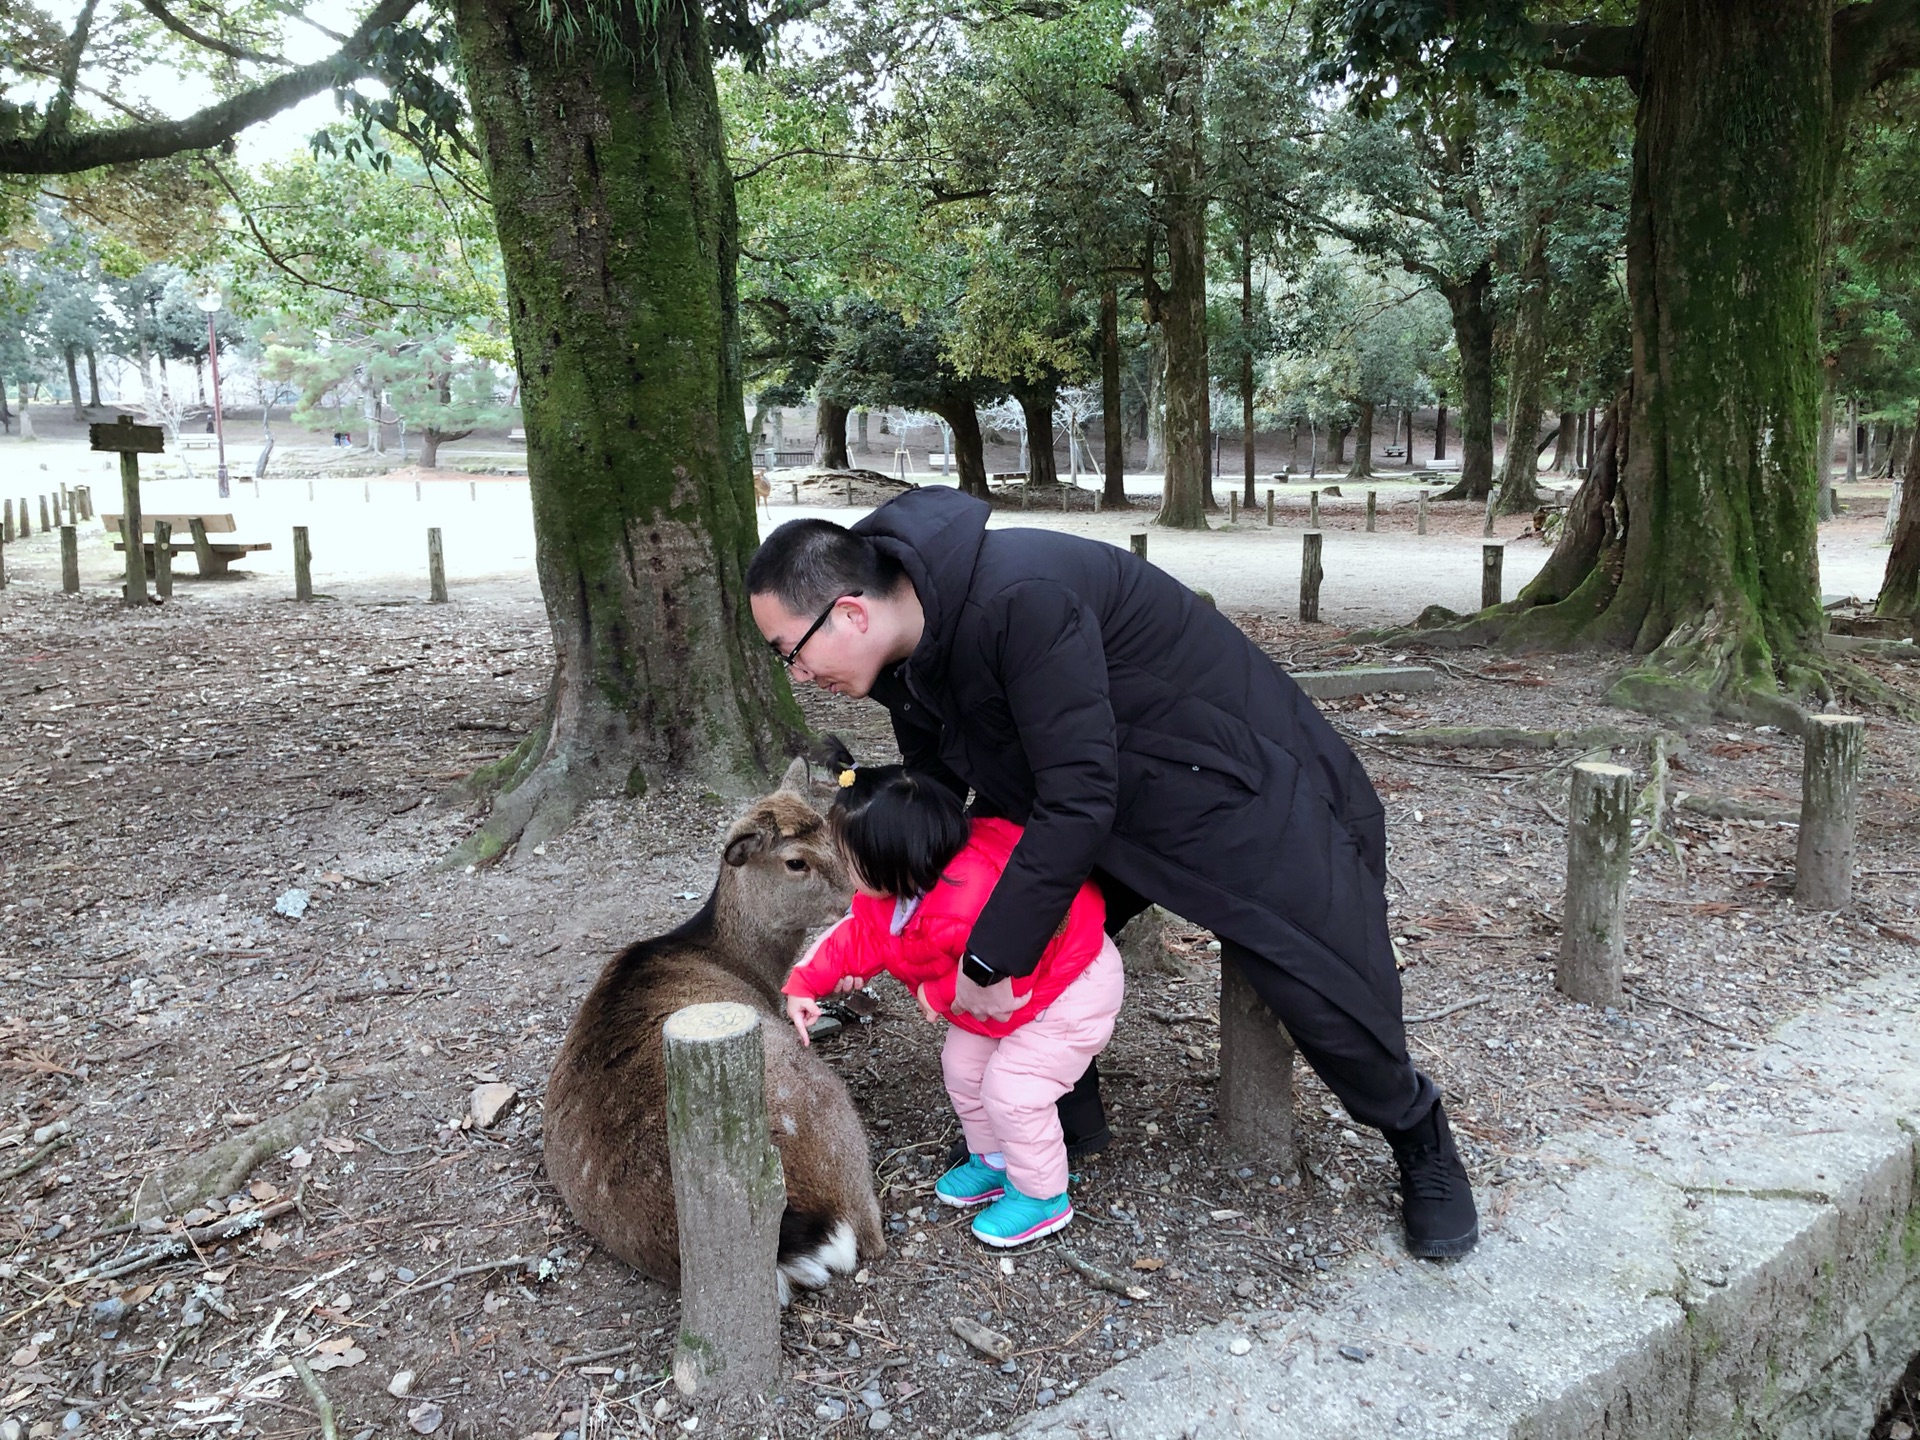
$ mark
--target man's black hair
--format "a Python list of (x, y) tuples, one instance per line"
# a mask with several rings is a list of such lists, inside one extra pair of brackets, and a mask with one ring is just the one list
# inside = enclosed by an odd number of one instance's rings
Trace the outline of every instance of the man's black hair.
[(899, 897), (914, 898), (928, 894), (968, 841), (969, 827), (959, 798), (939, 780), (898, 765), (854, 767), (844, 750), (836, 759), (836, 779), (845, 775), (850, 783), (840, 786), (829, 817), (831, 831), (857, 869), (860, 877), (871, 889)]
[(761, 544), (747, 570), (748, 595), (773, 594), (791, 613), (811, 615), (856, 590), (875, 598), (891, 595), (906, 577), (901, 564), (870, 541), (829, 520), (809, 518), (789, 521), (776, 528)]

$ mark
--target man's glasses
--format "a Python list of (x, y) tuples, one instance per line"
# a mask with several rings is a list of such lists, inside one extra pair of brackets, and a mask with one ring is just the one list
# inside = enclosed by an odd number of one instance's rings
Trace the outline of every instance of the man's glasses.
[(802, 649), (825, 624), (835, 609), (843, 600), (863, 596), (863, 590), (856, 589), (837, 597), (824, 608), (790, 651), (782, 653), (777, 646), (772, 647), (781, 664), (790, 672)]

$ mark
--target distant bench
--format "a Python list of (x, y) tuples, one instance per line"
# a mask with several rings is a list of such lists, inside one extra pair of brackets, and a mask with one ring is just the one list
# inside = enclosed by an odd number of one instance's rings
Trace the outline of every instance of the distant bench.
[[(233, 534), (237, 528), (232, 514), (142, 514), (141, 535), (149, 574), (153, 574), (155, 524), (160, 521), (166, 521), (174, 532), (168, 546), (170, 557), (191, 551), (196, 555), (199, 576), (207, 578), (228, 574), (231, 563), (255, 551), (266, 551), (272, 548), (270, 542), (211, 541), (209, 534)], [(122, 515), (103, 512), (100, 518), (106, 533), (121, 536)], [(115, 543), (115, 551), (124, 552), (126, 546), (123, 538)], [(181, 532), (186, 532), (190, 538), (182, 539)]]
[(217, 434), (195, 433), (181, 433), (175, 449), (181, 450), (216, 449), (220, 438)]

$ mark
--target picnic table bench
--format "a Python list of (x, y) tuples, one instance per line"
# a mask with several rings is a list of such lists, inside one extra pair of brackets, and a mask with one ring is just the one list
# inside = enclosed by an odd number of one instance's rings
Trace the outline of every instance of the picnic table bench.
[(179, 437), (176, 446), (176, 450), (201, 449), (216, 449), (219, 442), (219, 436), (211, 433), (182, 432)]
[[(157, 521), (165, 521), (171, 526), (173, 534), (168, 547), (170, 557), (191, 551), (196, 556), (200, 578), (208, 578), (228, 574), (231, 563), (253, 552), (271, 550), (271, 542), (214, 541), (208, 538), (212, 534), (231, 535), (237, 530), (233, 514), (142, 514), (141, 535), (149, 574), (153, 574), (154, 550), (154, 528)], [(100, 517), (105, 531), (113, 535), (121, 535), (122, 515), (103, 512)], [(125, 551), (126, 545), (123, 537), (115, 543), (115, 551)]]

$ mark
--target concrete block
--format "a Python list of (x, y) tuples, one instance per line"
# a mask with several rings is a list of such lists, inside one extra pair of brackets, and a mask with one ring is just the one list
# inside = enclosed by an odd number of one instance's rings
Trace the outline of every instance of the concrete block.
[(1432, 690), (1440, 686), (1439, 674), (1429, 667), (1357, 667), (1327, 671), (1293, 673), (1291, 678), (1312, 698), (1323, 700), (1390, 691), (1408, 693)]

